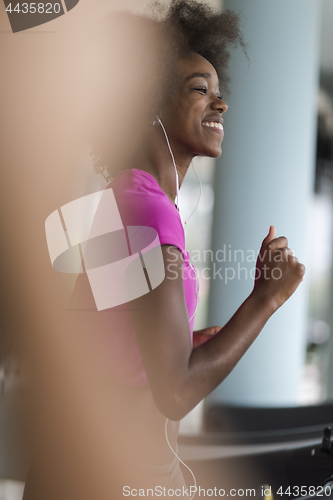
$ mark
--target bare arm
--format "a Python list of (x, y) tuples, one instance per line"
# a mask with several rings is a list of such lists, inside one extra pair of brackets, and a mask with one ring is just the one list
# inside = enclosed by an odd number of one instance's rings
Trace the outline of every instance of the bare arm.
[(201, 345), (210, 339), (220, 331), (221, 327), (222, 326), (210, 326), (212, 327), (207, 327), (201, 330), (193, 331), (193, 348), (195, 348)]
[[(185, 300), (182, 276), (182, 259), (180, 251), (174, 247), (162, 245), (162, 250), (165, 262), (166, 277), (160, 286), (148, 294), (132, 302), (132, 308), (138, 342), (150, 387), (156, 404), (160, 411), (171, 420), (179, 420), (223, 381), (256, 338), (271, 315), (282, 305), (295, 290), (303, 278), (304, 268), (291, 254), (285, 238), (273, 238), (274, 230), (263, 242), (260, 255), (262, 260), (258, 260), (257, 269), (262, 274), (256, 281), (252, 292), (225, 326), (218, 331), (214, 336), (194, 349), (191, 345), (190, 330)], [(275, 280), (269, 275), (272, 268), (281, 270), (281, 277)], [(281, 258), (277, 261), (273, 260), (278, 253)]]

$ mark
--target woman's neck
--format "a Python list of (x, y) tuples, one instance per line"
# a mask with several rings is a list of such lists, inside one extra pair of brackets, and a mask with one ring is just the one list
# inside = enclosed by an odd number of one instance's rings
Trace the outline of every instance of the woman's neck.
[[(131, 163), (135, 167), (148, 172), (156, 179), (162, 190), (174, 204), (176, 197), (175, 170), (171, 154), (161, 126), (155, 126), (147, 135), (146, 139), (139, 151), (136, 152)], [(194, 155), (179, 151), (176, 145), (169, 142), (174, 158), (178, 174), (179, 184), (179, 190), (181, 186)]]

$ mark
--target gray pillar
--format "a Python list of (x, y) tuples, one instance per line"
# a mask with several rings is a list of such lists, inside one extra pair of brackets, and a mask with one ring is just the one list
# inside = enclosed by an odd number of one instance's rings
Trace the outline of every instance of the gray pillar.
[[(318, 69), (320, 0), (225, 0), (224, 6), (240, 12), (245, 23), (242, 31), (249, 46), (250, 66), (239, 50), (232, 56), (230, 68), (231, 82), (231, 96), (228, 101), (229, 109), (225, 115), (223, 153), (217, 164), (215, 184), (216, 191), (213, 230), (213, 251), (224, 250), (226, 261), (219, 262), (215, 259), (215, 270), (222, 266), (222, 271), (211, 282), (209, 324), (225, 324), (252, 290), (254, 280), (248, 275), (253, 265), (253, 251), (257, 252), (271, 224), (276, 226), (278, 235), (288, 236), (289, 246), (306, 266), (307, 211), (313, 188), (316, 122), (316, 98), (318, 82)], [(299, 384), (305, 355), (307, 300), (307, 285), (306, 278), (294, 295), (270, 320), (260, 335), (227, 379), (209, 396), (208, 401), (220, 401), (230, 404), (256, 406), (297, 406)], [(225, 268), (234, 268), (235, 277), (226, 282), (225, 276), (233, 277), (233, 272)], [(234, 250), (243, 250), (244, 262), (240, 251), (235, 257)], [(223, 260), (223, 252), (219, 251), (218, 258)]]
[[(321, 67), (323, 79), (325, 81), (329, 75), (333, 74), (333, 59), (332, 55), (333, 39), (332, 23), (333, 21), (333, 3), (329, 0), (323, 0), (322, 5), (322, 18), (321, 41), (322, 42), (321, 49)], [(332, 401), (333, 399), (333, 309), (331, 308), (329, 315), (329, 321), (331, 332), (326, 353), (328, 358), (328, 368), (326, 376), (327, 378), (327, 398)], [(332, 268), (331, 279), (331, 285), (329, 303), (333, 304), (333, 270)]]

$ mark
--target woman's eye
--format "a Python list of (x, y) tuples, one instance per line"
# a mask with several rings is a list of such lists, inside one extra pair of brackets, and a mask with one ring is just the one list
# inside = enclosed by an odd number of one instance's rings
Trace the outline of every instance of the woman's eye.
[(204, 94), (208, 93), (207, 92), (207, 89), (205, 88), (198, 88), (194, 89), (197, 90), (203, 93)]

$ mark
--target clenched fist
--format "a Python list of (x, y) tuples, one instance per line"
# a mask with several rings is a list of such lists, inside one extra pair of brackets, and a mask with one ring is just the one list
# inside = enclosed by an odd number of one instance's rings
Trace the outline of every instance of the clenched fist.
[(268, 301), (276, 311), (294, 292), (302, 280), (305, 272), (305, 266), (299, 262), (288, 245), (288, 240), (284, 237), (280, 237), (276, 238), (276, 230), (274, 226), (271, 226), (267, 237), (263, 240), (256, 264), (256, 274), (253, 293), (260, 297), (264, 302)]

